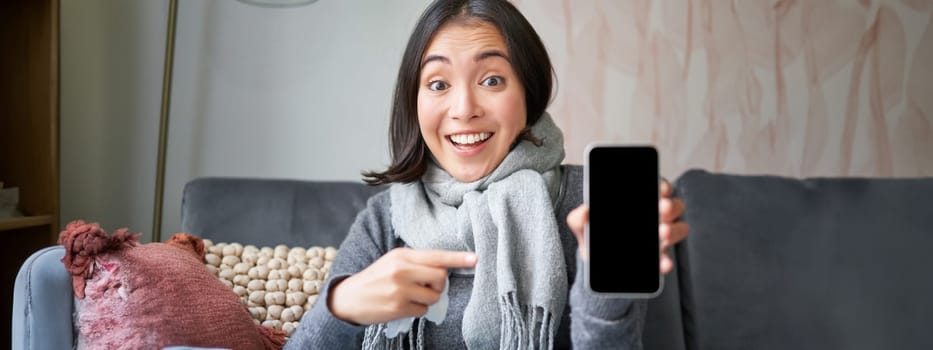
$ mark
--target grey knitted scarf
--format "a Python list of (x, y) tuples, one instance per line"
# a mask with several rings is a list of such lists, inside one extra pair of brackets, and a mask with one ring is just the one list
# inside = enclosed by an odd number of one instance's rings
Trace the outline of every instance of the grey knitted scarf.
[[(391, 218), (396, 234), (414, 249), (443, 249), (461, 251), (474, 251), (478, 257), (470, 299), (464, 311), (462, 334), (468, 349), (551, 349), (567, 299), (567, 274), (554, 209), (560, 186), (560, 164), (564, 158), (563, 135), (546, 112), (532, 127), (532, 134), (544, 142), (540, 147), (526, 140), (516, 145), (494, 171), (482, 179), (469, 183), (461, 183), (432, 162), (419, 182), (391, 186)], [(364, 336), (364, 347), (400, 347), (402, 338), (385, 339), (385, 324), (369, 326)], [(423, 318), (416, 331), (408, 336), (410, 346), (420, 348), (423, 343)]]

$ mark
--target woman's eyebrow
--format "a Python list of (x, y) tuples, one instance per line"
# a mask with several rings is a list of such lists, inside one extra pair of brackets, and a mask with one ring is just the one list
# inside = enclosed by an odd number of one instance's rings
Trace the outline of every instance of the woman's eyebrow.
[(421, 66), (421, 68), (424, 68), (427, 63), (434, 61), (438, 61), (449, 65), (450, 61), (447, 57), (439, 55), (429, 55), (422, 61)]
[[(474, 61), (477, 62), (492, 57), (500, 57), (511, 63), (509, 58), (503, 51), (494, 49), (481, 52), (474, 57)], [(428, 63), (436, 61), (450, 65), (450, 61), (447, 57), (440, 55), (433, 54), (425, 57), (421, 64), (421, 68), (424, 68)]]
[(480, 53), (475, 56), (474, 61), (476, 62), (492, 57), (500, 57), (511, 63), (509, 58), (503, 51), (492, 49), (494, 50), (490, 50), (484, 51)]

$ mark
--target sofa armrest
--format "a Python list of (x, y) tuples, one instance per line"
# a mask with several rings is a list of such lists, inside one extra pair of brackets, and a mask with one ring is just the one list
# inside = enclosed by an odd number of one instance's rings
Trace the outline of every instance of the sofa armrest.
[(13, 297), (12, 334), (12, 349), (72, 349), (74, 340), (72, 318), (74, 307), (71, 279), (60, 260), (64, 254), (64, 249), (61, 245), (42, 249), (32, 254), (21, 267), (15, 281)]

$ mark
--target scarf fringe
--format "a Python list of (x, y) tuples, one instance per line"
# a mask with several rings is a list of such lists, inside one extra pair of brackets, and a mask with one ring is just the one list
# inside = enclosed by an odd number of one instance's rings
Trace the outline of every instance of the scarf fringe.
[[(505, 295), (499, 297), (501, 321), (499, 349), (553, 349), (557, 326), (554, 321), (553, 314), (538, 306), (522, 306), (514, 292), (510, 292)], [(407, 332), (407, 345), (405, 334), (392, 338), (387, 338), (385, 334), (386, 324), (376, 324), (366, 327), (362, 346), (362, 350), (387, 350), (424, 349), (424, 318), (416, 318), (417, 330)]]
[(500, 340), (499, 349), (552, 349), (557, 328), (551, 313), (539, 306), (530, 306), (522, 305), (514, 292), (510, 292), (505, 295), (499, 297), (501, 319)]
[(362, 344), (361, 349), (366, 350), (404, 350), (411, 349), (424, 350), (424, 327), (425, 321), (423, 317), (415, 319), (416, 326), (417, 331), (414, 330), (407, 332), (407, 345), (405, 341), (405, 333), (393, 338), (389, 338), (385, 336), (385, 331), (388, 326), (384, 323), (371, 325), (366, 327)]

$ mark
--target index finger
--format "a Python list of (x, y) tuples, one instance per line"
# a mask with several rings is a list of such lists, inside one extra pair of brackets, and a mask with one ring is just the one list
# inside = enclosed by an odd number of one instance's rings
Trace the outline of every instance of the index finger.
[(671, 196), (672, 188), (670, 184), (666, 179), (662, 178), (661, 177), (660, 188), (660, 193), (661, 197), (669, 197)]
[(410, 262), (417, 264), (436, 267), (455, 268), (467, 268), (474, 267), (477, 261), (475, 253), (469, 252), (442, 250), (409, 250), (406, 256)]

